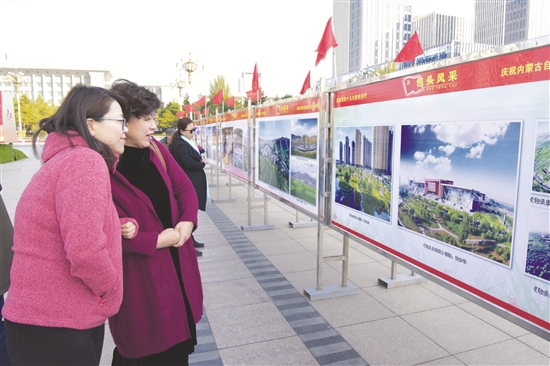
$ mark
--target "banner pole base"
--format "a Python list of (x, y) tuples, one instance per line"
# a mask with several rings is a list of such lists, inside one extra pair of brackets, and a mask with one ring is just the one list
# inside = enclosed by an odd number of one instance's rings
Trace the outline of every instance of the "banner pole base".
[(359, 288), (354, 284), (348, 281), (347, 286), (343, 287), (341, 284), (323, 285), (320, 291), (315, 287), (305, 288), (304, 290), (304, 294), (310, 301), (347, 296), (359, 294)]
[(271, 230), (275, 228), (275, 225), (273, 224), (268, 224), (264, 225), (255, 225), (245, 226), (241, 226), (241, 230), (244, 231), (254, 231), (267, 230)]
[(422, 283), (428, 280), (423, 277), (418, 275), (403, 274), (399, 274), (393, 279), (390, 277), (378, 277), (378, 284), (385, 285), (387, 289), (389, 289), (406, 286), (414, 284)]

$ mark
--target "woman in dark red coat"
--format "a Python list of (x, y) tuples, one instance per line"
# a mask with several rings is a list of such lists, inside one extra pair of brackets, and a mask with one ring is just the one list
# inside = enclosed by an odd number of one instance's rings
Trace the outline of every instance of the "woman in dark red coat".
[(134, 218), (139, 225), (138, 234), (132, 239), (122, 241), (124, 286), (123, 300), (119, 313), (109, 319), (110, 328), (116, 347), (113, 357), (113, 365), (186, 365), (196, 343), (196, 323), (201, 319), (203, 296), (199, 268), (191, 238), (192, 231), (196, 229), (198, 207), (196, 195), (192, 184), (166, 149), (152, 136), (157, 127), (156, 111), (161, 104), (156, 95), (145, 88), (124, 80), (116, 80), (111, 89), (126, 99), (128, 108), (123, 110), (127, 123), (126, 145), (115, 173), (111, 177), (111, 183), (113, 199), (120, 216)]

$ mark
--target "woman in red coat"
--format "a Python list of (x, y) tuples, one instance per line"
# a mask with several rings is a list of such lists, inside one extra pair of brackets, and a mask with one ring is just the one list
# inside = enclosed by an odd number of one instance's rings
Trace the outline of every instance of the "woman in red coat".
[(127, 100), (127, 107), (123, 110), (127, 123), (126, 145), (115, 172), (111, 177), (113, 200), (120, 216), (134, 218), (139, 225), (136, 237), (122, 241), (123, 254), (124, 297), (119, 313), (108, 320), (116, 347), (113, 356), (113, 365), (185, 365), (196, 344), (196, 333), (195, 324), (201, 319), (203, 296), (199, 270), (191, 234), (196, 229), (198, 207), (196, 195), (192, 184), (166, 149), (152, 136), (157, 127), (156, 112), (160, 105), (157, 96), (145, 88), (126, 80), (116, 80), (111, 90)]

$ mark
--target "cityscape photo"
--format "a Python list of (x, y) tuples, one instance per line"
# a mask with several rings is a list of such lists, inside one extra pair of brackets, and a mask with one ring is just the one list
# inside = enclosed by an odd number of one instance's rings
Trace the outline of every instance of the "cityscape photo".
[(541, 209), (532, 207), (530, 209), (528, 225), (529, 227), (528, 242), (525, 272), (530, 275), (550, 282), (550, 212), (546, 209)]
[(401, 156), (401, 171), (399, 193), (398, 226), (506, 265), (510, 265), (517, 184), (521, 128), (521, 122), (463, 122), (427, 125), (402, 125)]
[(275, 121), (258, 121), (258, 179), (263, 182), (284, 192), (289, 193), (289, 186), (290, 142), (290, 120), (279, 120)]
[(356, 126), (352, 127), (336, 127), (335, 164), (336, 168), (335, 181), (335, 203), (339, 204), (375, 217), (389, 223), (391, 218), (392, 159), (394, 135), (393, 126)]
[(536, 192), (546, 193), (550, 193), (550, 121), (538, 121), (537, 126), (535, 157), (534, 163), (533, 180), (532, 190)]
[(290, 178), (290, 194), (295, 197), (313, 205), (316, 205), (317, 166), (317, 150), (318, 118), (309, 118), (303, 119), (292, 120), (291, 125)]

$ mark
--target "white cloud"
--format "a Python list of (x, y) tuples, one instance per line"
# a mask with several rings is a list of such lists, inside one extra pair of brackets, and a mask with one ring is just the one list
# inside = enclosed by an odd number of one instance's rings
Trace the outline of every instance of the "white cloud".
[(432, 130), (440, 141), (462, 148), (469, 148), (474, 145), (483, 142), (491, 145), (495, 144), (498, 140), (504, 136), (508, 127), (509, 123), (497, 122), (472, 123), (464, 122), (462, 123), (455, 123), (441, 124), (432, 126)]
[(423, 170), (433, 170), (440, 173), (444, 173), (452, 171), (451, 160), (446, 157), (436, 157), (431, 154), (426, 155), (425, 153), (417, 151), (414, 155), (414, 157), (416, 160), (416, 164), (417, 168), (421, 168)]
[(471, 148), (469, 152), (466, 155), (467, 158), (475, 158), (480, 159), (482, 155), (483, 151), (485, 147), (485, 144), (481, 143), (483, 144), (479, 144)]
[(456, 147), (452, 145), (448, 145), (444, 146), (439, 146), (438, 150), (445, 152), (446, 155), (448, 156), (452, 154), (455, 151)]
[(452, 154), (456, 148), (471, 149), (465, 157), (481, 159), (485, 145), (493, 145), (504, 136), (509, 125), (509, 122), (487, 122), (479, 123), (463, 122), (461, 123), (453, 123), (434, 125), (431, 128), (438, 139), (448, 145), (444, 147), (440, 145), (439, 150), (444, 152), (448, 155)]
[(421, 134), (425, 131), (426, 125), (416, 125), (414, 128), (414, 133), (418, 133)]

